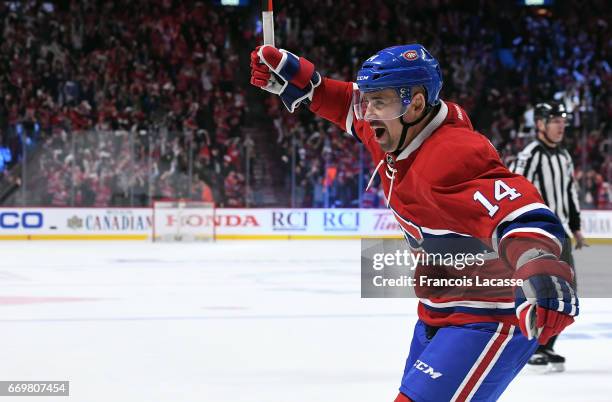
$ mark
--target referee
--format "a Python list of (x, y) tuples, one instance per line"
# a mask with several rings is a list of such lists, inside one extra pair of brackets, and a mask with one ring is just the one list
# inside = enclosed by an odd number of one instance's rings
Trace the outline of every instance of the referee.
[[(537, 103), (535, 110), (536, 139), (525, 147), (518, 155), (516, 160), (510, 164), (510, 170), (514, 172), (525, 176), (539, 191), (545, 202), (559, 218), (565, 229), (568, 239), (564, 244), (561, 259), (574, 267), (574, 262), (569, 239), (573, 236), (576, 243), (576, 250), (586, 246), (581, 230), (580, 212), (576, 184), (573, 175), (573, 163), (569, 152), (561, 146), (567, 121), (567, 113), (562, 103)], [(540, 345), (528, 363), (539, 371), (564, 371), (565, 358), (555, 353), (553, 347), (557, 337), (555, 336), (545, 345)]]

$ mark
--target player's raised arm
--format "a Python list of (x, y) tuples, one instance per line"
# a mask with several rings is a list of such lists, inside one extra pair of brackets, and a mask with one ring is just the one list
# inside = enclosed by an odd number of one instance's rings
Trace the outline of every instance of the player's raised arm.
[(353, 89), (353, 83), (340, 81), (324, 78), (316, 71), (313, 63), (303, 57), (299, 57), (283, 49), (278, 49), (272, 46), (265, 45), (256, 48), (251, 54), (251, 84), (279, 96), (287, 109), (293, 113), (298, 106), (302, 103), (310, 104), (310, 108), (313, 112), (337, 125), (343, 130), (349, 132), (352, 121), (351, 117), (352, 113), (351, 108)]

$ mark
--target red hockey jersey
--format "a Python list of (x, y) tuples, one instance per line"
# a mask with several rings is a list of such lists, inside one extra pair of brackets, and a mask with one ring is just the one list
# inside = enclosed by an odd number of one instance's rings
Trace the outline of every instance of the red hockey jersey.
[[(544, 203), (536, 189), (522, 176), (511, 173), (502, 163), (494, 147), (486, 137), (475, 131), (465, 111), (457, 104), (442, 101), (434, 111), (434, 117), (409, 145), (397, 155), (384, 152), (375, 140), (374, 132), (367, 122), (353, 120), (352, 99), (355, 84), (325, 78), (314, 94), (311, 110), (320, 116), (334, 123), (363, 143), (378, 165), (377, 169), (388, 203), (411, 247), (427, 249), (427, 243), (446, 238), (459, 238), (466, 244), (473, 244), (486, 254), (490, 272), (514, 271), (514, 262), (504, 254), (505, 246), (512, 239), (528, 239), (542, 243), (545, 249), (559, 256), (564, 232), (559, 220)], [(475, 322), (503, 322), (517, 325), (514, 302), (511, 297), (488, 298), (450, 297), (427, 297), (420, 297), (418, 312), (423, 321), (434, 326), (457, 325)]]

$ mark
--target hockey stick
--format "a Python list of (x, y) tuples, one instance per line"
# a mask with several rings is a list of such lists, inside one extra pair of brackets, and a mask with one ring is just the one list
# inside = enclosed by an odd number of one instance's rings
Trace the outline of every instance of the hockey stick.
[[(263, 40), (263, 45), (269, 45), (275, 47), (274, 21), (273, 16), (273, 0), (262, 0), (262, 18)], [(269, 90), (270, 87), (282, 86), (282, 79), (276, 74), (273, 72), (268, 85), (265, 89)]]
[(262, 0), (262, 17), (263, 39), (263, 45), (269, 45), (275, 47), (274, 23), (273, 14), (273, 0)]

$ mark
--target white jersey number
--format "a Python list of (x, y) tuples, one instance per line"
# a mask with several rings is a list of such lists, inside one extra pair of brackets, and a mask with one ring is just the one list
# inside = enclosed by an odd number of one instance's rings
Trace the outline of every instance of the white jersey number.
[[(501, 180), (496, 180), (494, 184), (494, 196), (496, 201), (500, 201), (508, 196), (511, 201), (521, 196), (516, 189), (509, 187), (506, 183)], [(487, 210), (490, 217), (493, 217), (499, 209), (499, 206), (491, 203), (480, 191), (476, 191), (473, 196), (473, 200), (480, 202)]]

